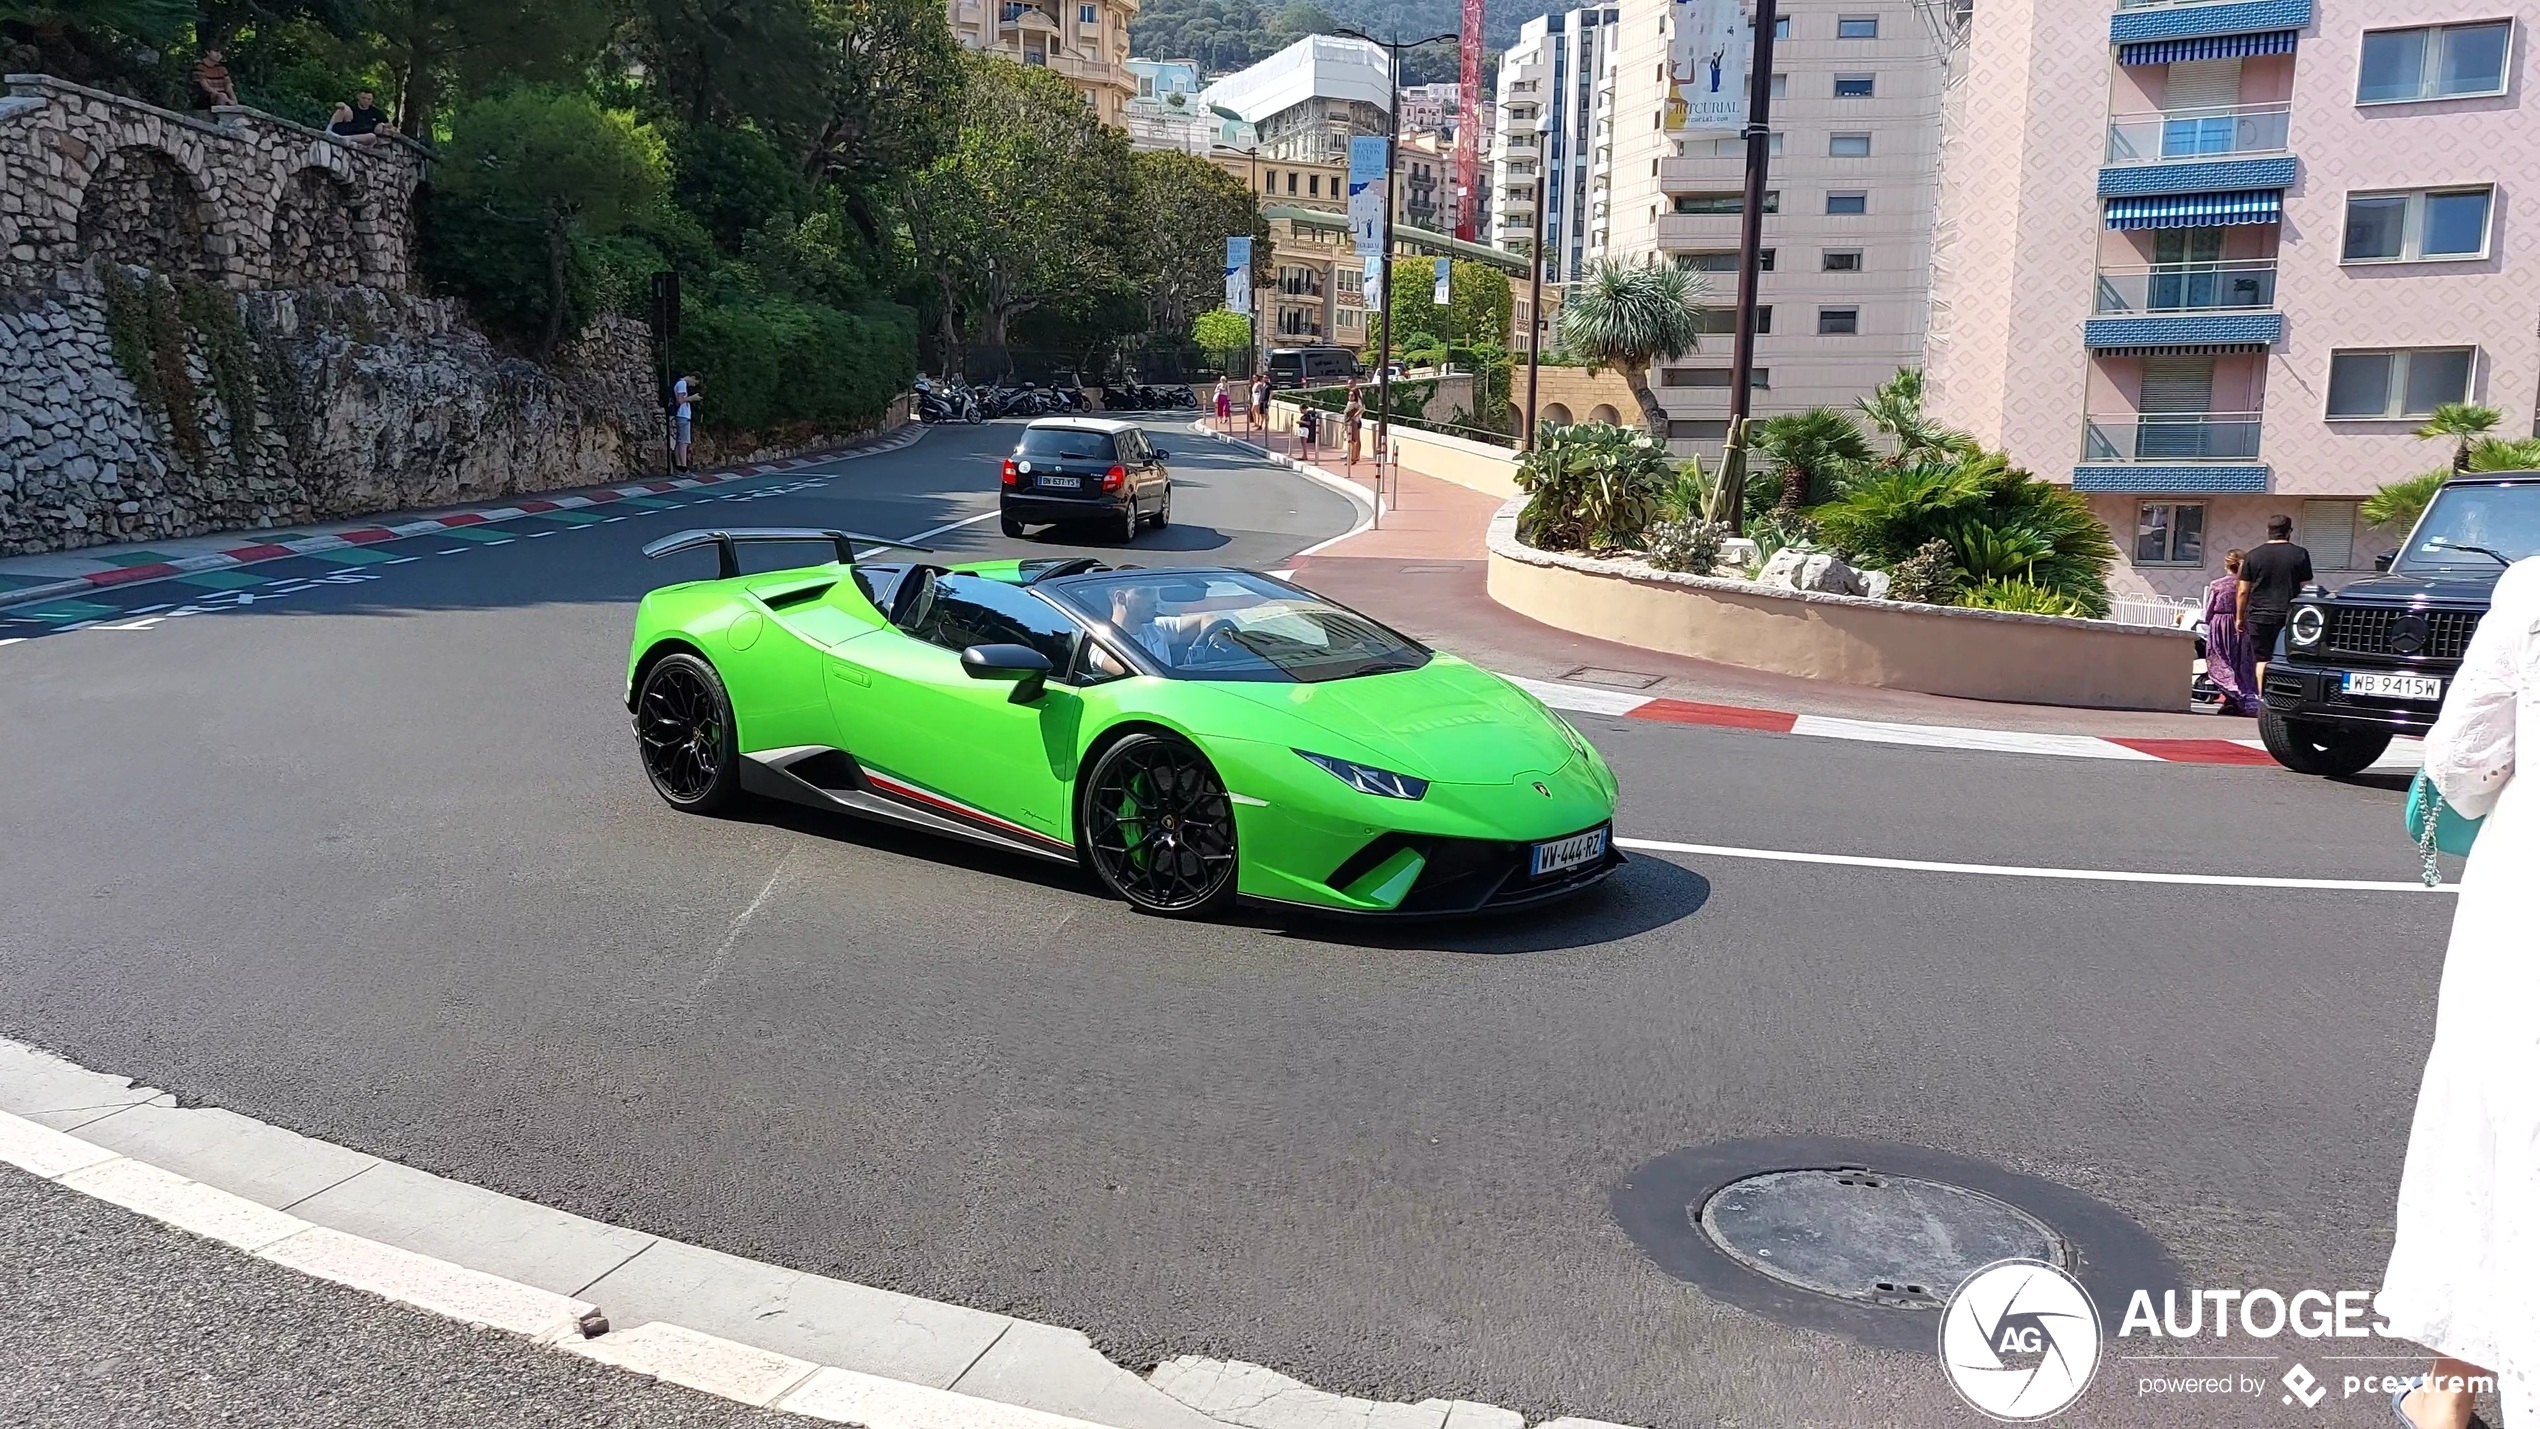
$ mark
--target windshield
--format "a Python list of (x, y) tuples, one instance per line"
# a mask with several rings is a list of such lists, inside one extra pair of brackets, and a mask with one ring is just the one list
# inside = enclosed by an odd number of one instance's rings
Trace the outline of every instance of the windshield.
[(2393, 569), (2410, 574), (2500, 574), (2507, 564), (2540, 553), (2540, 482), (2519, 482), (2497, 485), (2453, 485), (2440, 490)]
[(1110, 462), (1114, 459), (1113, 437), (1106, 432), (1069, 428), (1032, 427), (1025, 430), (1017, 449), (1017, 455), (1048, 460), (1066, 460)]
[(1360, 614), (1261, 577), (1237, 572), (1124, 571), (1086, 579), (1071, 579), (1043, 589), (1094, 621), (1106, 623), (1124, 640), (1177, 679), (1317, 682), (1418, 668), (1428, 662), (1429, 652)]

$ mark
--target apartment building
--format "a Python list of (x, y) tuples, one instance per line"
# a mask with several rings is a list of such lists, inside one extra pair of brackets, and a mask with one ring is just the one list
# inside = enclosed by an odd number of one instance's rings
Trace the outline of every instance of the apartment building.
[[(1942, 103), (1951, 50), (1964, 30), (1946, 0), (1784, 0), (1775, 41), (1753, 412), (1760, 417), (1822, 405), (1846, 408), (1900, 368), (1921, 363), (1929, 295), (1930, 241), (1937, 198)], [(1726, 437), (1746, 143), (1738, 132), (1685, 127), (1686, 106), (1669, 71), (1673, 27), (1691, 7), (1664, 0), (1625, 0), (1608, 96), (1600, 101), (1594, 138), (1605, 182), (1592, 185), (1588, 252), (1622, 262), (1668, 261), (1705, 276), (1711, 292), (1703, 350), (1652, 373), (1678, 452), (1712, 456)]]
[(2356, 504), (2380, 484), (2441, 465), (2447, 450), (2409, 435), (2439, 402), (2473, 400), (2504, 409), (2508, 433), (2530, 431), (2540, 379), (2540, 226), (2515, 216), (2513, 185), (2540, 172), (2540, 125), (2523, 105), (2516, 63), (2537, 8), (2526, 0), (2377, 0), (2368, 6), (2295, 0), (2180, 0), (2113, 7), (2105, 0), (1988, 0), (1974, 35), (1945, 175), (1929, 363), (1931, 409), (2032, 469), (2085, 491), (2128, 557), (2114, 584), (2130, 592), (2187, 597), (2219, 573), (2224, 551), (2260, 541), (2268, 516), (2286, 514), (2323, 574), (2364, 569), (2397, 538), (2358, 525)]
[(1538, 176), (1544, 186), (1544, 280), (1548, 285), (1570, 282), (1588, 260), (1591, 172), (1598, 162), (1593, 126), (1596, 103), (1626, 10), (1609, 7), (1552, 13), (1524, 22), (1518, 40), (1501, 57), (1494, 100), (1499, 119), (1486, 154), (1488, 239), (1492, 246), (1518, 254), (1532, 251)]
[(1128, 102), (1138, 93), (1138, 79), (1129, 68), (1129, 27), (1138, 10), (1137, 0), (944, 0), (954, 36), (966, 47), (1001, 54), (1018, 62), (1051, 68), (1069, 81), (1105, 123), (1125, 128)]
[(1229, 112), (1254, 127), (1261, 156), (1286, 161), (1347, 164), (1350, 137), (1387, 133), (1390, 122), (1391, 85), (1385, 50), (1366, 41), (1332, 35), (1311, 35), (1246, 69), (1216, 81), (1199, 95), (1204, 104)]

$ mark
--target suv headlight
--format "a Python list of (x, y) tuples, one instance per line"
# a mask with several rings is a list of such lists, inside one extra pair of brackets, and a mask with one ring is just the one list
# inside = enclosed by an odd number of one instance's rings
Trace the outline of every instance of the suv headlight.
[(1424, 796), (1429, 781), (1375, 767), (1301, 750), (1293, 751), (1360, 792), (1375, 796), (1418, 801)]
[(2291, 615), (2287, 627), (2291, 643), (2298, 646), (2312, 646), (2319, 643), (2324, 634), (2325, 618), (2323, 609), (2316, 605), (2305, 605), (2296, 608)]

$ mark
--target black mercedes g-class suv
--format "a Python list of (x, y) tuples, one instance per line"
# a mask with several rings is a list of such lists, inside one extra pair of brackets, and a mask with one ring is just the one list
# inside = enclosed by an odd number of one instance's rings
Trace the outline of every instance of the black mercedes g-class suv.
[(2382, 563), (2382, 573), (2352, 581), (2332, 594), (2313, 585), (2299, 595), (2265, 673), (2260, 732), (2268, 751), (2279, 763), (2300, 772), (2332, 776), (2356, 773), (2378, 760), (2396, 734), (2421, 735), (2430, 730), (2500, 574), (2513, 562), (2540, 552), (2540, 471), (2457, 476), (2442, 487), (2397, 553)]

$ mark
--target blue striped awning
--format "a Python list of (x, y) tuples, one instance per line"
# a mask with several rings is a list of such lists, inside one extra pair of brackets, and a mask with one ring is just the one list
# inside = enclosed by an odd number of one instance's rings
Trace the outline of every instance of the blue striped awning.
[(2282, 190), (2268, 190), (2109, 198), (2106, 202), (2105, 219), (2107, 228), (2123, 230), (2220, 226), (2280, 222), (2282, 217)]
[(2257, 33), (2209, 36), (2187, 39), (2153, 41), (2121, 45), (2118, 58), (2121, 65), (2134, 66), (2287, 53), (2295, 51), (2299, 32), (2290, 29)]

